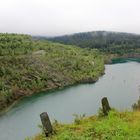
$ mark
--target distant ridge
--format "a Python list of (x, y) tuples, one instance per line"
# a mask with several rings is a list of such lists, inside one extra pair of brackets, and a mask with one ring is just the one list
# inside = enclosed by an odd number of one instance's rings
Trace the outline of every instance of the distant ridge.
[(100, 32), (104, 33), (102, 32), (111, 33), (120, 34), (118, 33), (125, 34), (136, 35), (140, 35), (140, 34), (127, 32), (113, 31), (100, 30), (96, 30), (94, 31), (80, 32), (73, 33), (69, 34), (60, 35), (48, 37), (44, 36), (40, 36), (40, 37), (49, 38), (53, 38), (65, 36), (71, 36), (79, 34), (92, 33), (100, 33), (98, 32), (102, 33)]
[(76, 33), (71, 35), (67, 35), (54, 37), (46, 38), (45, 37), (43, 38), (51, 41), (56, 42), (57, 42), (65, 44), (75, 45), (84, 48), (96, 48), (104, 52), (114, 53), (118, 53), (131, 52), (138, 51), (140, 48), (140, 35), (132, 33), (119, 32), (109, 31), (91, 31), (93, 32), (88, 32)]

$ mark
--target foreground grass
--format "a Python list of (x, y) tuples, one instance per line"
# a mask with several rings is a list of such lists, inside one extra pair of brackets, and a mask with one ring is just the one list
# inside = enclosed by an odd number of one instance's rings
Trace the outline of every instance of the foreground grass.
[[(75, 122), (71, 124), (64, 124), (54, 123), (54, 126), (55, 134), (54, 134), (46, 139), (49, 140), (139, 140), (140, 138), (140, 113), (139, 111), (131, 112), (123, 112), (111, 111), (108, 116), (109, 117), (101, 117), (93, 116), (86, 118), (80, 118), (76, 117)], [(46, 140), (44, 134), (40, 134), (34, 138), (31, 139), (33, 140)]]

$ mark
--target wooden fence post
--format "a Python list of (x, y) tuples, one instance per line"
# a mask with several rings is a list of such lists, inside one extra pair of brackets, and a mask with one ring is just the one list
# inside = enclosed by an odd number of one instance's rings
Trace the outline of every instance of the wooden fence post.
[(110, 108), (109, 103), (107, 97), (102, 98), (102, 99), (101, 103), (102, 101), (102, 106), (104, 115), (108, 115), (108, 113), (111, 109), (111, 106)]
[(48, 115), (47, 112), (44, 112), (40, 114), (40, 116), (43, 127), (46, 137), (48, 137), (50, 133), (51, 134), (53, 131), (53, 129)]

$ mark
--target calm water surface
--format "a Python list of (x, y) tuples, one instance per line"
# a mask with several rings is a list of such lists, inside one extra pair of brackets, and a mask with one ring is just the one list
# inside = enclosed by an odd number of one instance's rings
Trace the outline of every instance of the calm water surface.
[(99, 79), (99, 81), (94, 84), (86, 84), (75, 86), (49, 93), (40, 93), (40, 94), (25, 98), (22, 100), (14, 107), (7, 113), (0, 117), (0, 140), (24, 140), (25, 137), (33, 135), (40, 132), (40, 130), (36, 125), (41, 124), (39, 114), (45, 111), (47, 111), (52, 121), (55, 119), (61, 122), (68, 123), (72, 122), (73, 118), (74, 118), (73, 114), (84, 114), (88, 115), (97, 114), (98, 110), (101, 105), (100, 101), (102, 97), (107, 96), (109, 100), (111, 106), (117, 109), (122, 111), (126, 110), (130, 110), (133, 103), (137, 101), (137, 100), (140, 95), (140, 63), (134, 62), (129, 62), (125, 63), (121, 63), (109, 65), (106, 65), (105, 75)]

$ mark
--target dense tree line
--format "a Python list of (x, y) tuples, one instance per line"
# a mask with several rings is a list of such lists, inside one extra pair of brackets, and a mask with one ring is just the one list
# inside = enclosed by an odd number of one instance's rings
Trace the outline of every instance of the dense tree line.
[(108, 32), (105, 31), (94, 31), (96, 32), (91, 32), (79, 33), (71, 35), (67, 35), (58, 37), (49, 38), (47, 39), (56, 42), (58, 42), (66, 44), (76, 45), (83, 48), (96, 48), (103, 52), (112, 53), (118, 53), (120, 54), (132, 52), (140, 52), (140, 35), (133, 34), (127, 33)]

